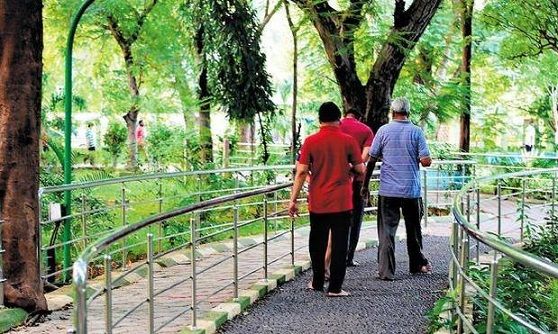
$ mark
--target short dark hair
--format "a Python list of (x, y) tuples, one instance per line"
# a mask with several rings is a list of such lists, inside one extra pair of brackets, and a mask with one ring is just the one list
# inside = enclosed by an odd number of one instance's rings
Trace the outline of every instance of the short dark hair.
[(346, 115), (348, 114), (352, 114), (356, 116), (358, 118), (362, 117), (362, 115), (356, 108), (352, 107), (350, 107), (350, 108), (346, 110), (344, 114)]
[(319, 121), (322, 122), (332, 122), (339, 121), (341, 117), (341, 112), (337, 105), (333, 102), (329, 101), (322, 104), (319, 109)]

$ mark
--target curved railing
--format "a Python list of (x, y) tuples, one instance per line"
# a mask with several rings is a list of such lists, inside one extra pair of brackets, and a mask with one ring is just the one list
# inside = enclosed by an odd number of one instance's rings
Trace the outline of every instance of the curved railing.
[[(79, 254), (93, 241), (103, 237), (115, 229), (168, 210), (221, 195), (258, 188), (271, 183), (285, 182), (293, 167), (291, 164), (280, 166), (263, 166), (165, 173), (142, 174), (41, 188), (39, 192), (41, 207), (41, 223), (40, 252), (42, 276), (47, 282), (53, 283), (61, 278), (67, 282), (70, 277), (71, 265)], [(61, 204), (65, 191), (70, 191), (73, 204), (72, 215), (66, 215)], [(127, 254), (123, 253), (119, 262), (123, 265), (128, 261)], [(163, 227), (162, 223), (157, 229), (156, 234), (161, 236)], [(156, 248), (161, 251), (165, 245), (159, 243)], [(273, 201), (281, 203), (276, 197)]]
[[(232, 275), (225, 284), (214, 289), (206, 299), (229, 288), (234, 288), (231, 297), (238, 298), (239, 282), (244, 279), (262, 273), (261, 278), (268, 279), (268, 266), (290, 256), (289, 264), (293, 266), (296, 249), (294, 242), (295, 221), (285, 216), (285, 209), (274, 210), (267, 200), (276, 193), (288, 189), (293, 183), (281, 184), (219, 197), (190, 205), (164, 213), (158, 214), (126, 227), (89, 245), (73, 265), (73, 282), (75, 289), (75, 327), (78, 333), (87, 333), (93, 327), (88, 322), (88, 310), (99, 296), (105, 295), (104, 311), (104, 327), (106, 333), (111, 333), (120, 322), (133, 313), (139, 311), (141, 307), (147, 305), (147, 312), (141, 317), (147, 319), (146, 330), (150, 333), (157, 332), (188, 312), (191, 325), (195, 328), (200, 304), (199, 293), (196, 288), (200, 280), (199, 276), (208, 273), (211, 269), (231, 260), (233, 265)], [(157, 240), (152, 233), (146, 233), (146, 238), (147, 258), (137, 263), (116, 278), (111, 277), (112, 262), (111, 255), (122, 250), (112, 247), (139, 232), (147, 232), (151, 226), (180, 217), (191, 215), (185, 222), (186, 228), (182, 235), (186, 237), (184, 241), (177, 244), (171, 251), (188, 249), (190, 256), (190, 271), (182, 273), (185, 278), (156, 290), (154, 275), (154, 262), (170, 252), (155, 253), (154, 244)], [(142, 267), (147, 269), (147, 287), (144, 300), (135, 305), (127, 305), (130, 309), (117, 318), (113, 318), (112, 299), (112, 291), (118, 281), (134, 272), (138, 272)], [(232, 234), (232, 253), (201, 269), (197, 268), (197, 254), (199, 244), (219, 235)], [(162, 294), (189, 283), (191, 303), (186, 307), (180, 308), (176, 314), (169, 316), (168, 309), (161, 310), (167, 317), (161, 321), (161, 314), (156, 314), (155, 302)], [(239, 250), (239, 230), (256, 224), (260, 229), (264, 240)], [(257, 247), (263, 247), (263, 260), (261, 264), (243, 271), (238, 265), (239, 255)], [(89, 271), (93, 263), (97, 262), (104, 258), (104, 286), (94, 292), (90, 292), (91, 286), (87, 284)], [(202, 217), (205, 211), (222, 208), (222, 217), (232, 210), (232, 223), (226, 223), (208, 227), (203, 227)], [(269, 242), (290, 233), (291, 240), (289, 249), (280, 256), (270, 260), (267, 255)], [(247, 218), (241, 211), (243, 205), (259, 205), (262, 212), (261, 217)], [(272, 220), (288, 220), (287, 228), (280, 232), (270, 233)], [(243, 201), (255, 198), (259, 200), (247, 204)], [(224, 203), (233, 205), (223, 207)], [(97, 321), (94, 326), (98, 328)]]
[[(544, 225), (548, 220), (556, 219), (556, 178), (558, 168), (505, 174), (473, 180), (461, 189), (455, 200), (452, 210), (455, 219), (452, 229), (450, 276), (449, 274), (450, 290), (457, 292), (457, 301), (451, 311), (457, 322), (457, 333), (469, 332), (476, 333), (493, 333), (498, 319), (505, 317), (514, 321), (528, 331), (539, 333), (545, 333), (553, 331), (517, 312), (512, 311), (506, 304), (510, 300), (505, 300), (497, 294), (499, 273), (502, 259), (506, 259), (514, 264), (531, 269), (551, 279), (558, 278), (558, 264), (523, 250), (521, 243), (529, 226)], [(486, 306), (486, 314), (481, 317), (476, 314), (480, 309), (479, 305), (470, 306), (470, 298), (479, 298)], [(482, 280), (474, 274), (484, 269), (487, 274), (487, 280)], [(486, 323), (479, 323), (479, 319), (486, 319)]]

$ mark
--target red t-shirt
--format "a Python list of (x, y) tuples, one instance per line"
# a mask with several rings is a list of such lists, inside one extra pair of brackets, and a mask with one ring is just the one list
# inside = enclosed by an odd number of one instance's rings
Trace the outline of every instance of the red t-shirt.
[[(354, 118), (344, 118), (341, 122), (340, 127), (341, 131), (351, 136), (356, 140), (359, 145), (361, 153), (364, 147), (370, 147), (373, 141), (374, 135), (372, 131), (368, 126)], [(356, 177), (356, 181), (364, 181), (364, 176), (360, 176)]]
[(361, 153), (357, 143), (354, 138), (342, 132), (338, 126), (323, 126), (317, 133), (307, 137), (302, 147), (299, 160), (300, 164), (309, 165), (310, 171), (310, 180), (308, 204), (310, 212), (317, 213), (332, 213), (348, 211), (353, 208), (352, 197), (352, 180), (351, 165), (362, 164)]

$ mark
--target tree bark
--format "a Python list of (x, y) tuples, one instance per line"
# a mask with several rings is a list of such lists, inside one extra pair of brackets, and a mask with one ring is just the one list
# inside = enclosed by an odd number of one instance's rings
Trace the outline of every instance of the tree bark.
[(292, 141), (291, 145), (292, 163), (296, 163), (297, 151), (297, 124), (296, 120), (297, 112), (297, 104), (298, 82), (298, 34), (299, 27), (295, 27), (288, 7), (289, 5), (288, 3), (284, 3), (285, 7), (288, 24), (292, 34), (293, 40), (293, 85), (292, 100), (291, 123), (291, 131)]
[(200, 151), (200, 158), (202, 163), (213, 162), (213, 147), (211, 127), (210, 108), (211, 95), (209, 90), (207, 65), (204, 50), (204, 38), (205, 30), (204, 23), (201, 21), (196, 34), (196, 52), (201, 70), (198, 80), (198, 99), (200, 104), (199, 117)]
[(345, 110), (352, 108), (365, 115), (364, 120), (374, 131), (387, 122), (390, 102), (393, 89), (409, 52), (415, 45), (427, 27), (440, 4), (442, 0), (414, 0), (407, 10), (403, 0), (395, 0), (394, 24), (371, 70), (366, 85), (363, 85), (357, 75), (354, 54), (354, 34), (363, 19), (363, 5), (369, 1), (352, 0), (347, 10), (338, 11), (329, 6), (326, 2), (311, 2), (304, 0), (291, 0), (307, 13), (317, 30), (325, 48), (328, 60), (334, 72), (343, 101), (343, 106)]
[(154, 0), (146, 5), (142, 12), (137, 16), (136, 25), (132, 31), (126, 36), (117, 19), (111, 14), (107, 15), (108, 24), (107, 28), (115, 39), (123, 54), (128, 80), (128, 87), (133, 101), (128, 112), (123, 117), (126, 123), (128, 134), (129, 157), (128, 164), (128, 168), (137, 168), (137, 146), (135, 134), (140, 109), (139, 106), (139, 100), (140, 96), (138, 80), (134, 72), (134, 58), (132, 52), (132, 46), (138, 39), (148, 15), (157, 4), (158, 0)]
[(472, 24), (474, 0), (461, 0), (461, 6), (462, 36), (464, 43), (462, 53), (462, 61), (460, 69), (463, 86), (464, 89), (462, 105), (463, 109), (460, 118), (460, 140), (459, 147), (462, 152), (469, 152), (470, 148), (470, 130), (471, 108), (471, 70), (472, 48)]
[(0, 0), (0, 134), (0, 212), (0, 217), (5, 221), (2, 225), (2, 245), (6, 252), (2, 254), (5, 279), (5, 305), (24, 308), (29, 311), (45, 311), (47, 307), (40, 275), (38, 256), (39, 220), (38, 192), (39, 178), (39, 147), (42, 65), (42, 2), (37, 0)]

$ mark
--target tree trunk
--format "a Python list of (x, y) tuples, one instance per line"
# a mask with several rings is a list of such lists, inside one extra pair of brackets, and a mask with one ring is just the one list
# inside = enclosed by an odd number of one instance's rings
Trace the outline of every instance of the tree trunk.
[(296, 120), (297, 112), (298, 71), (298, 38), (297, 33), (299, 28), (295, 27), (290, 14), (289, 7), (288, 9), (289, 3), (284, 3), (288, 22), (292, 34), (293, 40), (293, 82), (292, 101), (291, 124), (291, 135), (292, 141), (291, 145), (292, 163), (296, 163), (297, 151), (297, 124)]
[(2, 254), (4, 274), (7, 280), (4, 285), (5, 301), (6, 305), (24, 308), (29, 311), (45, 311), (47, 307), (40, 275), (38, 256), (39, 220), (38, 192), (39, 178), (39, 147), (42, 65), (42, 2), (37, 0), (5, 0), (0, 2), (0, 131), (0, 212), (0, 217), (5, 221), (0, 227), (2, 231), (2, 245), (6, 252)]
[(204, 36), (205, 30), (204, 23), (200, 21), (200, 25), (196, 33), (196, 52), (201, 69), (198, 81), (198, 97), (200, 105), (199, 118), (200, 150), (200, 158), (202, 163), (213, 162), (213, 148), (210, 113), (210, 104), (211, 96), (208, 84), (208, 74), (204, 52)]
[(462, 22), (462, 36), (464, 43), (462, 53), (462, 62), (460, 70), (464, 89), (462, 106), (463, 108), (460, 119), (460, 140), (459, 147), (462, 152), (469, 152), (470, 148), (470, 130), (471, 108), (471, 70), (472, 48), (472, 21), (474, 0), (462, 0), (461, 16)]
[(362, 84), (357, 74), (354, 53), (354, 34), (359, 27), (364, 15), (362, 8), (369, 1), (351, 1), (348, 9), (344, 11), (335, 10), (326, 2), (314, 2), (302, 0), (290, 0), (297, 4), (311, 19), (319, 34), (324, 46), (328, 60), (333, 70), (342, 96), (344, 109), (354, 108), (358, 112), (362, 113), (367, 124), (376, 132), (379, 127), (387, 122), (392, 92), (401, 70), (409, 52), (415, 45), (429, 24), (442, 0), (414, 0), (406, 10), (405, 0), (395, 0), (394, 24), (372, 68), (366, 86)]

